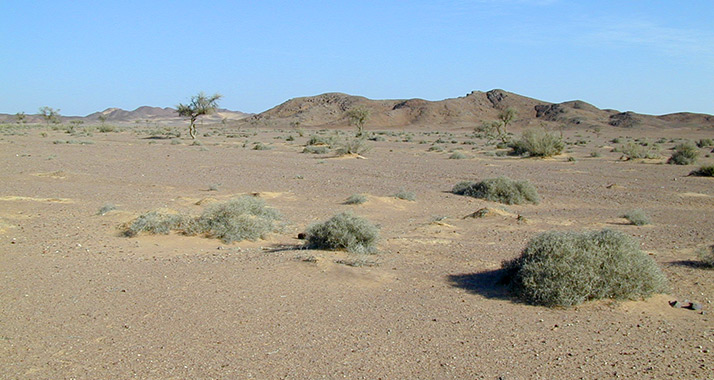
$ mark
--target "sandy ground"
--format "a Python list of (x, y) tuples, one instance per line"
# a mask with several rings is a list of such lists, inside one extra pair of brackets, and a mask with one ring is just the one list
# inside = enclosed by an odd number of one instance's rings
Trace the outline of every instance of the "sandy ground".
[[(413, 131), (410, 143), (405, 133), (370, 143), (374, 148), (362, 159), (300, 153), (307, 139), (289, 131), (248, 131), (246, 137), (228, 137), (224, 132), (201, 138), (202, 146), (190, 146), (190, 140), (153, 139), (131, 130), (74, 137), (42, 127), (4, 131), (0, 147), (0, 379), (221, 379), (254, 378), (474, 379), (714, 378), (714, 271), (698, 268), (694, 249), (714, 243), (714, 179), (686, 176), (695, 166), (663, 165), (673, 142), (663, 143), (661, 160), (621, 161), (608, 141), (613, 138), (714, 138), (713, 131), (608, 129), (599, 133), (566, 131), (569, 141), (585, 140), (585, 144), (569, 146), (570, 153), (547, 160), (492, 156), (494, 149), (458, 130), (450, 136)], [(654, 257), (670, 280), (671, 292), (642, 301), (598, 301), (567, 309), (552, 309), (521, 304), (495, 283), (501, 261), (518, 256), (528, 240), (541, 231), (597, 229), (613, 227), (641, 240), (643, 250)], [(160, 209), (199, 214), (207, 202), (257, 192), (289, 222), (283, 231), (263, 241), (225, 244), (218, 240), (177, 235), (120, 237), (119, 226), (146, 211)], [(380, 254), (365, 258), (341, 252), (301, 250), (296, 235), (308, 225), (349, 209), (381, 226)], [(463, 217), (483, 207), (500, 208), (498, 204), (448, 193), (458, 181), (483, 179), (500, 175), (532, 181), (543, 199), (539, 205), (508, 206), (492, 216), (476, 219)], [(652, 218), (652, 224), (639, 227), (627, 224), (622, 213), (640, 207)], [(667, 302), (675, 299), (702, 302), (705, 312), (671, 308)], [(356, 193), (368, 194), (368, 203), (356, 206), (343, 205), (345, 198)], [(391, 196), (402, 189), (416, 193), (416, 202), (397, 199)], [(448, 159), (450, 149), (464, 149), (470, 159)], [(426, 151), (441, 136), (445, 152)], [(272, 145), (272, 150), (250, 150), (256, 140)], [(98, 216), (99, 207), (112, 203), (117, 210)], [(339, 263), (367, 261), (357, 268)], [(714, 159), (703, 157), (700, 163), (714, 163)]]

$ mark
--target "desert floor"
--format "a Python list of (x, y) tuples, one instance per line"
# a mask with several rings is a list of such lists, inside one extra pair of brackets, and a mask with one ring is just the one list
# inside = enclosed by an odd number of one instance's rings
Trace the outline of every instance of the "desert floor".
[[(0, 379), (140, 379), (333, 378), (395, 379), (660, 378), (714, 378), (714, 271), (698, 267), (694, 250), (714, 243), (714, 179), (686, 176), (701, 164), (714, 164), (704, 148), (698, 165), (682, 166), (663, 164), (678, 139), (714, 138), (712, 130), (606, 129), (598, 132), (566, 131), (568, 153), (545, 160), (494, 155), (497, 150), (466, 130), (436, 133), (426, 128), (388, 132), (362, 158), (300, 153), (313, 129), (300, 136), (293, 130), (230, 131), (199, 126), (201, 145), (191, 145), (191, 139), (163, 139), (134, 127), (115, 132), (76, 134), (39, 126), (0, 130)], [(497, 281), (501, 262), (518, 256), (530, 238), (543, 231), (600, 229), (614, 228), (637, 238), (670, 279), (670, 293), (636, 301), (595, 301), (564, 310), (518, 303)], [(220, 240), (177, 235), (122, 237), (120, 226), (147, 211), (158, 209), (197, 214), (210, 202), (255, 193), (284, 215), (285, 229), (265, 240), (224, 244)], [(345, 209), (381, 225), (380, 253), (363, 258), (348, 253), (299, 249), (298, 232)], [(456, 182), (502, 176), (532, 181), (543, 200), (537, 205), (507, 206), (449, 193)], [(623, 161), (610, 141), (617, 137), (624, 141), (663, 139), (660, 159)], [(620, 216), (639, 207), (653, 219), (651, 225), (633, 226)], [(670, 307), (669, 301), (685, 299), (703, 304), (704, 312)], [(462, 218), (484, 206), (500, 210), (483, 219)], [(356, 192), (368, 195), (366, 204), (351, 206), (342, 202)], [(415, 193), (415, 202), (393, 197), (400, 189)], [(448, 159), (453, 149), (463, 149), (468, 159)], [(257, 140), (273, 147), (269, 150), (251, 150)], [(109, 203), (117, 208), (102, 216), (97, 211)], [(428, 151), (437, 139), (444, 152)]]

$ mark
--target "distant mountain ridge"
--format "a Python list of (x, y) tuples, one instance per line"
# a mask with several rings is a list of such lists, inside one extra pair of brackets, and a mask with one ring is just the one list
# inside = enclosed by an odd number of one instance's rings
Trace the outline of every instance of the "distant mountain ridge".
[[(293, 98), (259, 114), (249, 114), (220, 108), (216, 113), (200, 118), (205, 123), (230, 123), (238, 126), (247, 125), (283, 128), (296, 126), (328, 128), (344, 127), (350, 125), (345, 112), (360, 105), (371, 111), (366, 126), (370, 128), (402, 128), (408, 126), (429, 128), (436, 127), (472, 128), (484, 122), (496, 120), (499, 112), (509, 106), (517, 110), (517, 116), (512, 124), (517, 127), (524, 127), (541, 125), (578, 128), (595, 128), (609, 126), (625, 128), (638, 127), (666, 128), (691, 127), (714, 129), (714, 115), (684, 112), (656, 116), (599, 108), (580, 100), (557, 103), (543, 101), (498, 89), (487, 91), (473, 91), (461, 97), (432, 101), (417, 98), (377, 100), (336, 92), (304, 97)], [(185, 124), (186, 120), (178, 116), (174, 108), (142, 106), (130, 112), (119, 108), (111, 108), (82, 117), (61, 117), (62, 122), (80, 120), (88, 124), (96, 124), (102, 122), (122, 124), (146, 122), (167, 125)], [(43, 123), (44, 119), (39, 115), (26, 115), (25, 123)], [(15, 115), (0, 115), (0, 123), (15, 123), (17, 119)]]

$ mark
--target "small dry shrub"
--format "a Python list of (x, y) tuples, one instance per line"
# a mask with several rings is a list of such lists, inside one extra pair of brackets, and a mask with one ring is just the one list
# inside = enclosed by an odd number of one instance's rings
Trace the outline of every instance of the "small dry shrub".
[(524, 130), (519, 139), (511, 143), (510, 146), (513, 150), (513, 154), (522, 156), (541, 157), (550, 157), (561, 153), (565, 145), (559, 135), (547, 132), (544, 128), (534, 128)]
[(349, 212), (344, 212), (334, 216), (328, 220), (322, 223), (314, 224), (306, 230), (307, 248), (314, 249), (337, 250), (346, 250), (353, 253), (366, 254), (376, 253), (376, 243), (378, 239), (378, 228), (366, 219), (356, 216)]
[(504, 176), (476, 182), (468, 181), (458, 183), (451, 191), (455, 194), (469, 196), (507, 204), (518, 204), (529, 203), (538, 204), (539, 198), (537, 191), (533, 185), (527, 181), (514, 181)]
[(710, 245), (712, 246), (700, 248), (697, 252), (698, 257), (700, 260), (703, 266), (710, 268), (714, 268), (714, 245)]
[(394, 194), (394, 198), (410, 201), (416, 201), (416, 194), (413, 192), (402, 189), (400, 191)]
[(505, 278), (515, 295), (529, 303), (548, 306), (573, 306), (589, 300), (608, 298), (615, 299), (633, 299), (646, 297), (666, 290), (667, 280), (653, 259), (641, 251), (636, 240), (618, 231), (605, 230), (580, 233), (574, 232), (548, 232), (540, 234), (530, 241), (519, 258), (502, 263), (507, 274)]
[(692, 171), (689, 175), (693, 176), (710, 177), (714, 177), (714, 165), (710, 165), (708, 166), (703, 166), (696, 170)]
[(635, 209), (625, 213), (622, 217), (626, 219), (633, 225), (640, 226), (650, 224), (650, 219), (643, 210), (639, 209)]
[(345, 204), (353, 205), (357, 205), (365, 203), (367, 201), (367, 197), (365, 195), (361, 194), (353, 194), (345, 200)]
[(449, 159), (467, 159), (468, 157), (466, 154), (460, 151), (455, 151), (457, 152), (453, 152), (449, 157)]
[(666, 163), (670, 164), (683, 165), (687, 165), (694, 164), (698, 158), (699, 152), (696, 146), (689, 142), (676, 145), (673, 153)]
[(278, 230), (275, 222), (281, 219), (280, 214), (275, 210), (267, 207), (262, 199), (249, 196), (245, 196), (224, 202), (212, 205), (205, 209), (199, 218), (182, 215), (168, 214), (153, 211), (143, 214), (126, 226), (123, 232), (125, 236), (132, 237), (142, 232), (153, 234), (167, 234), (173, 230), (188, 235), (203, 235), (218, 238), (227, 243), (245, 240), (255, 240), (263, 238), (269, 233)]
[(626, 160), (639, 159), (650, 159), (657, 158), (658, 155), (654, 147), (647, 147), (632, 142), (631, 141), (617, 149), (617, 151), (621, 152)]
[(338, 155), (356, 154), (360, 155), (367, 152), (372, 148), (366, 143), (366, 139), (362, 137), (356, 138), (348, 138), (337, 143), (335, 151)]

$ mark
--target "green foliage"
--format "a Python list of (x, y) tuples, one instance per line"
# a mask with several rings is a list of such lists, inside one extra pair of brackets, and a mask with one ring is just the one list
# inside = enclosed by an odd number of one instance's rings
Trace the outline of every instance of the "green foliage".
[(357, 205), (365, 203), (367, 201), (367, 197), (365, 195), (361, 194), (353, 194), (345, 200), (345, 204), (353, 205)]
[(166, 214), (155, 211), (152, 211), (141, 215), (126, 226), (123, 232), (124, 235), (128, 237), (133, 237), (142, 232), (153, 234), (167, 234), (172, 230), (177, 228), (181, 223), (182, 217), (174, 214)]
[(376, 243), (378, 239), (378, 228), (370, 222), (349, 212), (344, 212), (334, 216), (325, 222), (312, 225), (307, 229), (306, 236), (307, 242), (306, 246), (310, 249), (341, 250), (346, 250), (353, 253), (366, 254), (376, 253)]
[(547, 157), (556, 155), (561, 153), (564, 147), (564, 144), (561, 137), (555, 134), (547, 132), (544, 128), (533, 128), (524, 130), (519, 140), (518, 139), (510, 144), (514, 154), (523, 156), (525, 155), (537, 157)]
[(304, 148), (302, 152), (304, 153), (321, 154), (325, 154), (329, 152), (329, 147), (325, 145), (309, 145)]
[(701, 148), (708, 147), (714, 147), (714, 140), (709, 138), (705, 138), (707, 139), (701, 139), (697, 141), (696, 145)]
[(195, 225), (199, 229), (193, 233), (201, 233), (220, 239), (226, 243), (230, 243), (234, 241), (263, 239), (269, 233), (277, 230), (275, 222), (282, 218), (276, 210), (267, 207), (262, 199), (250, 196), (244, 196), (224, 202), (209, 206), (197, 220)]
[(60, 121), (59, 116), (60, 118), (60, 111), (61, 110), (57, 109), (56, 110), (52, 108), (47, 106), (44, 106), (39, 108), (39, 112), (40, 114), (45, 120), (48, 125), (51, 123), (58, 124)]
[(400, 191), (394, 194), (394, 197), (398, 199), (406, 200), (411, 201), (415, 201), (416, 199), (416, 194), (413, 192), (402, 189)]
[(580, 233), (572, 232), (547, 232), (537, 236), (529, 242), (519, 258), (502, 263), (507, 274), (505, 278), (515, 295), (527, 302), (547, 306), (573, 306), (589, 300), (608, 298), (615, 299), (633, 299), (645, 297), (666, 290), (666, 278), (652, 258), (640, 250), (637, 241), (621, 232), (605, 229), (605, 230)]
[(308, 146), (318, 145), (331, 146), (335, 143), (335, 141), (334, 137), (330, 136), (311, 135), (306, 144)]
[(362, 137), (364, 134), (364, 126), (370, 115), (370, 110), (364, 106), (357, 106), (347, 111), (346, 114), (347, 118), (349, 119), (351, 124), (357, 127), (357, 132), (356, 137)]
[(622, 217), (626, 219), (633, 225), (640, 226), (650, 224), (650, 219), (643, 210), (639, 209), (635, 209), (625, 213)]
[(518, 204), (529, 203), (538, 204), (539, 198), (537, 191), (533, 185), (527, 181), (514, 181), (506, 177), (500, 177), (488, 179), (478, 182), (467, 181), (458, 183), (451, 191), (455, 194), (469, 196), (507, 204)]
[(339, 142), (336, 147), (335, 152), (339, 155), (356, 154), (360, 155), (368, 152), (371, 148), (367, 143), (365, 137), (358, 137), (354, 138), (348, 138)]
[(199, 116), (206, 115), (213, 113), (218, 106), (218, 102), (223, 96), (219, 94), (215, 94), (209, 97), (205, 93), (201, 92), (197, 95), (192, 97), (190, 104), (178, 104), (176, 108), (179, 116), (189, 118), (190, 120), (189, 132), (192, 139), (196, 139), (196, 133), (195, 122)]
[(245, 196), (225, 202), (211, 205), (197, 218), (183, 215), (167, 214), (154, 211), (143, 214), (126, 226), (123, 232), (124, 236), (133, 237), (142, 232), (153, 234), (168, 234), (172, 229), (187, 235), (195, 235), (200, 234), (221, 239), (226, 243), (230, 243), (234, 241), (263, 239), (268, 233), (277, 231), (276, 221), (280, 220), (280, 214), (273, 209), (267, 207), (262, 199), (249, 196)]
[(113, 204), (106, 204), (100, 208), (97, 214), (98, 215), (102, 215), (102, 216), (116, 209), (116, 206)]
[(621, 152), (626, 160), (639, 159), (650, 159), (657, 158), (658, 154), (654, 148), (648, 148), (644, 146), (632, 142), (628, 142), (628, 143), (621, 146), (617, 151)]
[(710, 245), (712, 246), (700, 248), (697, 252), (697, 255), (703, 266), (711, 268), (714, 268), (714, 245)]
[(696, 146), (689, 142), (687, 142), (676, 145), (673, 153), (666, 163), (670, 164), (683, 165), (687, 165), (694, 164), (698, 158), (699, 152)]
[(693, 176), (710, 177), (714, 177), (714, 165), (710, 165), (706, 166), (702, 166), (698, 169), (691, 172), (690, 173), (689, 175)]

